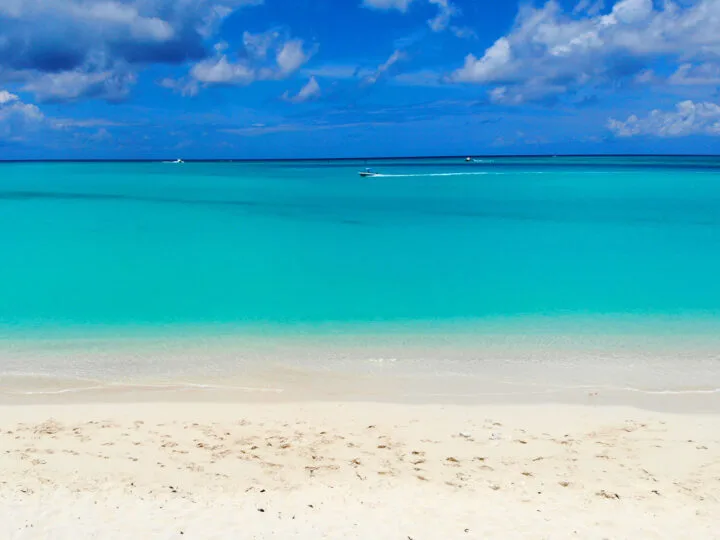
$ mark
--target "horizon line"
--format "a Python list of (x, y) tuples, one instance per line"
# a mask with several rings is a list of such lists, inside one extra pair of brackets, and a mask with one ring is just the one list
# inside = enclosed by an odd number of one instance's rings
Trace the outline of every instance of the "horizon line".
[[(411, 159), (439, 159), (494, 158), (591, 158), (614, 157), (679, 157), (720, 158), (720, 154), (640, 154), (628, 153), (626, 154), (469, 154), (421, 156), (414, 155), (396, 156), (367, 156), (345, 157), (285, 158), (195, 158), (183, 159), (184, 162), (268, 162), (337, 161), (388, 160)], [(66, 162), (70, 163), (95, 162), (145, 162), (149, 163), (173, 160), (168, 157), (160, 157), (156, 158), (48, 158), (26, 159), (6, 159), (0, 158), (0, 163), (61, 163)]]

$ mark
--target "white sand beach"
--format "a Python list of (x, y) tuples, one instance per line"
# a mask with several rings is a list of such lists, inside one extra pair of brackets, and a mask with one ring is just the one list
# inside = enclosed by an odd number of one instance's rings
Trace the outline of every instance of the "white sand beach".
[(355, 538), (391, 539), (548, 538), (720, 538), (720, 416), (713, 414), (674, 414), (623, 407), (559, 405), (419, 405), (353, 402), (215, 403), (174, 402), (170, 403), (81, 403), (8, 406), (0, 407), (0, 539), (84, 539), (187, 538), (191, 539), (268, 538)]

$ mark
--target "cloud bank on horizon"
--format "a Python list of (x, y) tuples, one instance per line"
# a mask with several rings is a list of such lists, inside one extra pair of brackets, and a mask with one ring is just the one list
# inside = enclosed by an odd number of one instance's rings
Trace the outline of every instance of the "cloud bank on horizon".
[(720, 0), (552, 0), (530, 3), (459, 0), (361, 0), (340, 4), (326, 0), (313, 0), (300, 6), (290, 0), (3, 0), (0, 9), (0, 157), (87, 156), (114, 157), (153, 156), (184, 149), (199, 156), (286, 157), (311, 155), (460, 153), (501, 151), (524, 153), (670, 151), (716, 153), (720, 147)]

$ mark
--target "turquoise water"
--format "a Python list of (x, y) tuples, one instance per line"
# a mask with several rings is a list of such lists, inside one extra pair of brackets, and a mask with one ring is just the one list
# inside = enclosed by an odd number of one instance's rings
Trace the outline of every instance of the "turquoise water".
[[(680, 387), (718, 389), (720, 379), (720, 158), (495, 158), (465, 163), (462, 159), (241, 163), (3, 163), (0, 173), (0, 374), (112, 378), (210, 373), (220, 377), (284, 358), (283, 369), (311, 361), (315, 367), (363, 365), (372, 370), (462, 374), (491, 371), (504, 378), (523, 372), (529, 384), (561, 378), (578, 385), (601, 381), (621, 386), (657, 376)], [(356, 171), (371, 165), (381, 175), (361, 180)]]
[(491, 159), (466, 165), (462, 160), (413, 160), (370, 162), (383, 176), (361, 180), (356, 173), (362, 162), (188, 163), (16, 163), (0, 165), (0, 325), (4, 330), (45, 327), (246, 324), (293, 324), (471, 320), (494, 317), (613, 314), (716, 316), (720, 309), (720, 159), (656, 158), (537, 159)]

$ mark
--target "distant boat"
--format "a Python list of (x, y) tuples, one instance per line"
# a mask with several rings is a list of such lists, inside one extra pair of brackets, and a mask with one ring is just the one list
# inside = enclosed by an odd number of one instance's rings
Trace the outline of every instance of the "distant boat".
[(471, 162), (474, 160), (470, 157), (468, 157), (464, 160), (467, 162)]
[(377, 173), (372, 170), (373, 169), (367, 168), (364, 170), (359, 172), (360, 177), (370, 177), (377, 176)]
[(177, 164), (181, 164), (185, 162), (183, 160), (179, 158), (172, 162), (172, 163)]

